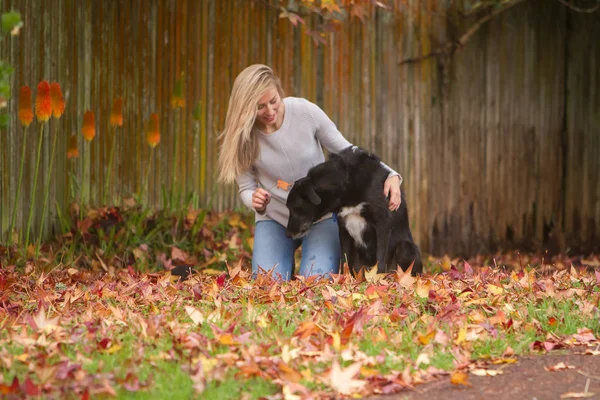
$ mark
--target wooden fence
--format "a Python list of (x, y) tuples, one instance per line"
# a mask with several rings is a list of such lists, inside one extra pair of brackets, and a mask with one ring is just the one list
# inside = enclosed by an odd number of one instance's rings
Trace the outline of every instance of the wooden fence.
[[(552, 0), (528, 0), (486, 23), (447, 63), (434, 58), (416, 63), (402, 63), (405, 59), (427, 54), (463, 32), (475, 21), (457, 18), (453, 2), (438, 0), (395, 0), (395, 13), (380, 11), (369, 22), (350, 21), (339, 32), (326, 36), (326, 46), (315, 46), (309, 36), (279, 17), (279, 11), (266, 2), (243, 0), (0, 0), (0, 11), (19, 9), (25, 22), (20, 36), (2, 42), (0, 57), (14, 65), (13, 98), (9, 103), (11, 127), (0, 134), (0, 234), (7, 231), (16, 190), (21, 146), (26, 141), (26, 163), (23, 189), (17, 215), (17, 228), (22, 231), (26, 224), (39, 128), (35, 121), (26, 134), (17, 120), (17, 96), (22, 84), (34, 89), (42, 79), (61, 83), (67, 102), (65, 116), (46, 127), (40, 177), (49, 167), (51, 135), (59, 135), (50, 196), (52, 220), (57, 219), (54, 204), (66, 208), (72, 188), (69, 177), (90, 190), (92, 203), (102, 202), (110, 147), (116, 141), (115, 161), (108, 196), (113, 201), (139, 191), (148, 165), (150, 179), (147, 195), (154, 206), (162, 206), (161, 187), (170, 188), (174, 150), (176, 150), (177, 180), (185, 192), (196, 194), (196, 204), (221, 209), (241, 206), (235, 185), (221, 186), (215, 181), (217, 148), (216, 137), (223, 125), (234, 76), (251, 63), (267, 63), (278, 72), (288, 95), (303, 96), (321, 105), (349, 140), (379, 153), (385, 162), (403, 174), (414, 235), (424, 251), (467, 255), (507, 246), (558, 243), (562, 246), (593, 244), (598, 238), (600, 211), (600, 12), (581, 15)], [(87, 153), (82, 151), (81, 126), (85, 110), (95, 111), (98, 134)], [(161, 142), (152, 155), (144, 139), (145, 124), (152, 112), (160, 116)], [(118, 96), (124, 97), (124, 126), (113, 133), (107, 122), (112, 102)], [(181, 72), (185, 74), (186, 108), (181, 112), (171, 109), (170, 99)], [(78, 135), (81, 158), (68, 160), (65, 155), (69, 135)], [(43, 183), (40, 178), (35, 208), (41, 207)], [(84, 181), (84, 165), (90, 165), (90, 180)], [(196, 103), (201, 114), (198, 121), (191, 116)], [(34, 220), (35, 233), (41, 220)]]

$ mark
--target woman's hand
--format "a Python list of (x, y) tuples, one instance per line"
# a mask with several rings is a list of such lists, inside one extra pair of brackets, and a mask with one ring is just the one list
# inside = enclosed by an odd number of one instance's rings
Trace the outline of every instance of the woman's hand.
[(270, 193), (265, 190), (261, 188), (257, 188), (254, 192), (252, 196), (252, 206), (257, 212), (261, 213), (265, 211), (267, 205), (270, 201), (271, 197)]
[(387, 178), (384, 184), (384, 194), (386, 197), (390, 195), (389, 207), (390, 211), (396, 211), (399, 207), (401, 203), (400, 178), (396, 175), (391, 177)]

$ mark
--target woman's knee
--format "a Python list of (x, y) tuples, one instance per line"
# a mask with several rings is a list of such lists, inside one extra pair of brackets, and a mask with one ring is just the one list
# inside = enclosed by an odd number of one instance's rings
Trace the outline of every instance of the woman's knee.
[(327, 275), (339, 273), (339, 268), (341, 255), (338, 228), (337, 223), (331, 219), (329, 219), (314, 225), (304, 239), (302, 244), (303, 248), (302, 255), (302, 260), (300, 273), (304, 276), (317, 275)]
[(294, 256), (295, 244), (293, 240), (285, 237), (285, 228), (280, 224), (274, 221), (259, 221), (256, 225), (253, 250), (252, 267), (254, 277), (260, 272), (264, 273), (272, 270), (273, 278), (286, 280), (290, 279), (293, 272), (294, 264)]

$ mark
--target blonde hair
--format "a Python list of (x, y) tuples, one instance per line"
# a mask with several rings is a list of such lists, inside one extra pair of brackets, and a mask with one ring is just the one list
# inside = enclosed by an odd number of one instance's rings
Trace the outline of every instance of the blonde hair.
[(219, 137), (220, 151), (218, 159), (219, 171), (218, 179), (222, 182), (229, 183), (233, 182), (236, 177), (250, 169), (258, 154), (258, 143), (254, 129), (254, 125), (258, 109), (258, 102), (265, 92), (275, 86), (282, 99), (284, 94), (280, 81), (271, 68), (261, 64), (255, 64), (244, 69), (235, 79), (229, 101), (224, 130)]

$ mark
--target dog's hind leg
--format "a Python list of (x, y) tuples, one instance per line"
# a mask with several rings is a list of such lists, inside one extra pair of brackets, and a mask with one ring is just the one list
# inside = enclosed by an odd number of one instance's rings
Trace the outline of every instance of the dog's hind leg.
[(388, 249), (391, 232), (391, 229), (388, 224), (381, 224), (376, 227), (377, 244), (377, 248), (376, 252), (377, 256), (377, 273), (386, 273), (388, 270)]
[(422, 263), (419, 249), (417, 247), (413, 242), (406, 240), (402, 240), (398, 245), (395, 250), (395, 254), (393, 258), (395, 258), (395, 262), (401, 267), (403, 271), (406, 271), (413, 262), (412, 275), (422, 274)]

